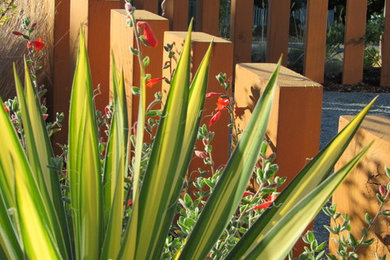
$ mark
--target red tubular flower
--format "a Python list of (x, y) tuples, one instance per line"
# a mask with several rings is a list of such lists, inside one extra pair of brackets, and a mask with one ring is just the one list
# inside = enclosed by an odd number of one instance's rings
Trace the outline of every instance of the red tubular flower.
[(277, 195), (269, 195), (267, 199), (267, 201), (252, 208), (251, 210), (264, 209), (268, 208), (276, 199), (277, 197)]
[(35, 50), (37, 52), (44, 48), (44, 44), (45, 45), (42, 39), (40, 38), (39, 38), (35, 41), (31, 41), (27, 42), (27, 48), (33, 47)]
[(133, 202), (132, 200), (128, 200), (128, 201), (127, 205), (130, 206), (134, 203)]
[(207, 95), (204, 97), (208, 98), (218, 97), (223, 94), (222, 93), (210, 92), (205, 94)]
[(213, 117), (210, 119), (209, 123), (209, 127), (210, 127), (217, 121), (218, 121), (221, 115), (221, 110), (219, 110), (219, 111), (215, 113)]
[(217, 106), (216, 110), (219, 111), (225, 110), (227, 105), (228, 105), (230, 101), (229, 100), (228, 98), (223, 98), (219, 97), (217, 102)]
[(138, 28), (143, 28), (143, 35), (145, 42), (149, 45), (153, 47), (156, 47), (158, 44), (158, 42), (150, 26), (147, 22), (141, 21), (137, 22), (137, 24)]
[(165, 79), (164, 78), (164, 77), (160, 78), (155, 78), (147, 80), (146, 85), (146, 87), (150, 88), (151, 87), (158, 83), (159, 82)]

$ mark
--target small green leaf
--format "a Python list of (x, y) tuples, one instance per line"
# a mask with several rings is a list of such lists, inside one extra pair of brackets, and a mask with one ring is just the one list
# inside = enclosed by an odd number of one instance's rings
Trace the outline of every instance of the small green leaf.
[(139, 55), (139, 51), (138, 50), (131, 47), (130, 46), (130, 50), (133, 55), (138, 56)]
[(143, 60), (144, 66), (147, 67), (150, 63), (150, 59), (147, 55)]
[(140, 88), (133, 86), (131, 90), (132, 90), (132, 94), (134, 95), (138, 95), (136, 96), (140, 95), (141, 91), (140, 92)]

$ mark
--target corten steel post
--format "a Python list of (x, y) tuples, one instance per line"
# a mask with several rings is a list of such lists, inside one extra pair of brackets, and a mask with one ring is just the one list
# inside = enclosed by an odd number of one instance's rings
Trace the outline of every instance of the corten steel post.
[(390, 1), (386, 0), (385, 5), (385, 19), (384, 32), (382, 40), (382, 65), (381, 76), (381, 80), (380, 84), (381, 86), (390, 87)]
[(67, 143), (67, 136), (68, 116), (71, 87), (77, 55), (79, 35), (81, 27), (85, 32), (88, 44), (88, 50), (94, 87), (96, 89), (98, 86), (100, 94), (96, 96), (95, 101), (98, 108), (101, 112), (108, 103), (109, 73), (110, 52), (109, 50), (110, 10), (121, 6), (119, 1), (103, 1), (81, 0), (56, 0), (54, 43), (53, 88), (49, 94), (51, 99), (50, 104), (52, 113), (60, 112), (64, 112), (65, 117), (62, 123), (62, 131), (53, 135), (53, 143)]
[(323, 83), (324, 79), (324, 69), (326, 49), (326, 36), (327, 24), (328, 4), (328, 0), (308, 0), (307, 7), (307, 18), (306, 35), (305, 44), (304, 67), (304, 75), (309, 78), (319, 83)]
[(187, 30), (189, 17), (188, 18), (189, 10), (189, 0), (165, 0), (162, 5), (163, 11), (163, 16), (167, 18), (169, 20), (170, 30), (175, 31), (185, 31)]
[[(267, 135), (274, 149), (272, 152), (276, 152), (276, 159), (279, 166), (279, 176), (286, 176), (288, 183), (310, 159), (317, 154), (319, 147), (321, 119), (322, 87), (321, 85), (285, 67), (281, 67), (278, 79), (278, 84), (269, 124), (267, 130)], [(236, 115), (236, 121), (239, 128), (243, 130), (249, 121), (253, 110), (271, 75), (276, 65), (268, 63), (241, 63), (236, 66), (235, 93), (235, 100), (237, 104)]]
[(364, 40), (366, 27), (367, 4), (367, 0), (347, 0), (346, 15), (344, 50), (343, 78), (342, 80), (343, 84), (355, 84), (363, 80), (363, 76), (364, 50), (365, 44)]
[[(270, 143), (269, 153), (276, 153), (276, 162), (280, 168), (277, 175), (281, 177), (287, 177), (288, 184), (304, 166), (318, 153), (320, 137), (322, 93), (322, 86), (301, 75), (290, 70), (282, 66), (278, 78), (278, 84), (275, 95), (274, 102), (271, 112), (270, 120), (268, 124), (266, 135)], [(235, 92), (234, 94), (237, 107), (235, 111), (236, 122), (241, 130), (244, 130), (249, 120), (253, 110), (271, 75), (275, 68), (276, 64), (262, 63), (242, 63), (236, 65)], [(295, 255), (303, 252), (304, 244), (300, 239), (293, 249)], [(312, 229), (313, 224), (309, 225), (308, 230)]]
[[(361, 237), (361, 233), (362, 227), (368, 227), (364, 217), (367, 212), (373, 219), (379, 208), (376, 195), (379, 191), (380, 184), (386, 187), (388, 179), (384, 170), (385, 166), (389, 167), (390, 139), (390, 121), (387, 117), (381, 116), (368, 115), (365, 119), (349, 145), (335, 166), (335, 172), (339, 170), (355, 156), (359, 152), (373, 141), (374, 142), (357, 167), (350, 173), (346, 179), (336, 190), (332, 198), (332, 203), (337, 204), (337, 211), (349, 214), (352, 227), (351, 234), (355, 237)], [(390, 230), (388, 217), (380, 215), (375, 224), (369, 232), (365, 240), (374, 239), (372, 246), (361, 246), (358, 251), (359, 259), (371, 259), (376, 252), (379, 256), (389, 255), (388, 246), (388, 237)], [(339, 132), (353, 119), (353, 116), (341, 116), (339, 120)], [(329, 251), (333, 254), (337, 254), (338, 246), (333, 240), (336, 236), (330, 233)], [(385, 209), (388, 208), (389, 203), (385, 203)]]
[(133, 1), (135, 8), (141, 10), (146, 10), (156, 14), (158, 14), (158, 0), (135, 0)]
[(196, 3), (196, 23), (195, 21), (196, 28), (194, 28), (198, 31), (204, 32), (212, 35), (217, 36), (219, 35), (219, 13), (220, 1), (218, 0), (197, 0)]
[(109, 75), (110, 53), (110, 13), (111, 9), (116, 9), (120, 8), (120, 1), (111, 1), (71, 0), (70, 11), (71, 11), (70, 22), (70, 42), (71, 64), (71, 74), (75, 64), (77, 53), (80, 25), (84, 28), (87, 40), (89, 58), (92, 76), (93, 86), (96, 90), (98, 94), (95, 98), (96, 106), (98, 110), (103, 111), (105, 106), (108, 105), (109, 99)]
[(266, 62), (276, 63), (279, 59), (283, 53), (283, 59), (282, 64), (285, 65), (287, 64), (288, 47), (289, 37), (290, 6), (290, 0), (269, 0), (268, 16), (267, 37), (267, 43)]
[(234, 47), (234, 65), (238, 63), (245, 62), (251, 62), (252, 38), (253, 14), (253, 0), (231, 0), (231, 37)]
[[(70, 58), (69, 54), (70, 52), (69, 46), (70, 6), (70, 1), (56, 0), (55, 3), (55, 14), (54, 33), (53, 56), (53, 83), (52, 87), (47, 94), (49, 106), (49, 111), (52, 115), (63, 112), (65, 117), (62, 122), (62, 130), (53, 135), (52, 139), (53, 143), (66, 144), (68, 133), (68, 114), (70, 97), (71, 87)], [(60, 153), (62, 152), (58, 146), (53, 146), (56, 152)]]

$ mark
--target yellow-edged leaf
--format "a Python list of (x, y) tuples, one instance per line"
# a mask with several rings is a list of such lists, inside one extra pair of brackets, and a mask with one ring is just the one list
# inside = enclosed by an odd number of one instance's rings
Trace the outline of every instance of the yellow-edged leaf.
[(95, 117), (95, 108), (93, 102), (93, 95), (89, 64), (84, 34), (81, 30), (78, 58), (73, 83), (70, 106), (68, 148), (67, 172), (70, 182), (70, 193), (74, 238), (75, 236), (76, 256), (77, 259), (98, 259), (100, 255), (103, 223), (101, 185), (101, 168), (98, 147), (98, 135)]

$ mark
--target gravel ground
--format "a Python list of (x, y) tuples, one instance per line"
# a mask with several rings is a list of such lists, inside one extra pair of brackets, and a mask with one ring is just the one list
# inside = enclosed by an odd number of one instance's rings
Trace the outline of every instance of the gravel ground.
[[(355, 115), (376, 96), (379, 95), (378, 99), (372, 108), (369, 114), (383, 115), (390, 118), (390, 93), (370, 93), (348, 92), (342, 92), (324, 91), (322, 111), (322, 119), (320, 143), (321, 150), (338, 132), (338, 123), (340, 115)], [(329, 225), (329, 219), (322, 211), (316, 218), (314, 222), (314, 232), (319, 242), (322, 242), (327, 240), (329, 236), (328, 232), (322, 225)]]

